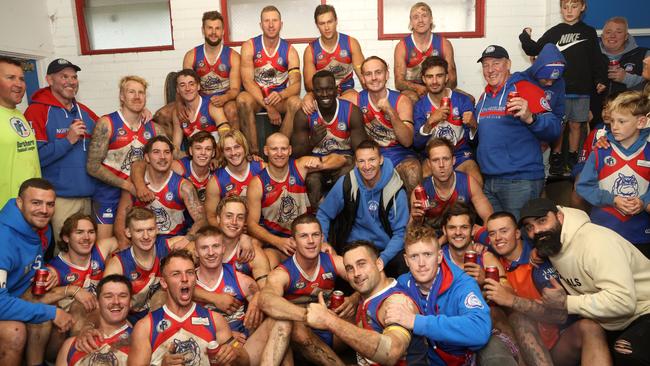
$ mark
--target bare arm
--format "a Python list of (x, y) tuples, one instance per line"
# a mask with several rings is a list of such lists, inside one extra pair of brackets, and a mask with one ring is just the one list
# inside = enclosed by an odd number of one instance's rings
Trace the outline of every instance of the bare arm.
[(149, 335), (151, 328), (149, 317), (145, 317), (135, 325), (130, 337), (130, 347), (129, 356), (127, 362), (127, 366), (149, 366), (150, 364), (152, 352), (151, 346), (149, 340)]
[(543, 305), (536, 302), (536, 301), (516, 296), (515, 295), (512, 305), (512, 309), (528, 316), (534, 319), (548, 323), (561, 324), (565, 322), (567, 318), (567, 312), (564, 310), (552, 309), (548, 308)]
[(231, 56), (230, 60), (231, 64), (231, 68), (229, 78), (230, 84), (230, 88), (224, 95), (227, 101), (235, 100), (241, 89), (241, 85), (242, 85), (240, 68), (241, 62), (241, 57), (239, 53), (234, 50), (231, 50)]
[(318, 142), (312, 141), (311, 136), (311, 131), (309, 125), (309, 119), (302, 110), (298, 110), (294, 117), (294, 123), (291, 138), (291, 144), (293, 152), (293, 156), (297, 158), (311, 154), (314, 147)]
[(112, 128), (108, 117), (102, 117), (98, 120), (94, 129), (88, 150), (87, 163), (86, 167), (88, 174), (96, 178), (109, 185), (130, 191), (135, 190), (130, 183), (119, 177), (102, 165), (102, 163), (106, 157), (112, 132)]
[(284, 292), (284, 288), (289, 282), (289, 276), (286, 271), (280, 268), (275, 268), (269, 275), (266, 286), (262, 290), (260, 296), (260, 306), (266, 315), (275, 319), (282, 320), (305, 321), (307, 312), (306, 308), (301, 307), (292, 303), (283, 297)]
[(352, 105), (351, 108), (350, 119), (349, 123), (350, 127), (350, 142), (352, 150), (355, 151), (357, 147), (360, 143), (368, 138), (363, 123), (363, 116), (360, 110), (356, 105)]
[(248, 205), (247, 229), (249, 234), (263, 243), (268, 243), (277, 247), (281, 247), (284, 241), (289, 239), (279, 237), (272, 234), (259, 224), (261, 213), (262, 187), (261, 181), (257, 178), (253, 178), (248, 186), (247, 197), (246, 197)]
[(288, 83), (286, 88), (279, 93), (283, 100), (285, 100), (294, 95), (299, 96), (301, 89), (301, 75), (299, 71), (300, 66), (300, 62), (298, 54), (294, 47), (290, 46), (288, 53), (288, 69), (290, 70), (295, 68), (298, 72), (290, 72), (288, 76)]
[(304, 84), (306, 92), (312, 92), (313, 88), (312, 78), (316, 71), (315, 66), (313, 60), (313, 49), (310, 43), (305, 49), (303, 56), (303, 68)]
[(444, 48), (444, 58), (448, 64), (448, 81), (447, 86), (452, 89), (455, 89), (457, 86), (457, 75), (455, 62), (454, 57), (454, 51), (453, 47), (451, 43), (447, 38), (443, 38)]
[(113, 227), (114, 234), (117, 239), (120, 248), (127, 248), (129, 241), (125, 233), (125, 222), (127, 213), (133, 206), (132, 196), (129, 192), (122, 190), (120, 199), (117, 211), (114, 222)]
[(205, 198), (204, 204), (208, 223), (214, 226), (218, 226), (216, 209), (221, 199), (220, 196), (220, 190), (219, 185), (215, 176), (214, 175), (209, 178), (209, 181), (206, 187)]
[(304, 156), (296, 160), (296, 165), (300, 173), (303, 177), (312, 172), (327, 170), (337, 169), (343, 166), (346, 162), (345, 156), (336, 153), (332, 153), (325, 156), (320, 157), (310, 156)]
[(488, 217), (493, 213), (493, 209), (489, 201), (481, 188), (481, 185), (473, 177), (468, 175), (472, 189), (472, 196), (471, 200), (474, 207), (476, 211), (483, 221), (486, 222)]
[(426, 87), (406, 80), (406, 48), (404, 42), (400, 41), (397, 45), (394, 52), (394, 60), (395, 88), (400, 91), (404, 91), (409, 90), (414, 92), (419, 95), (423, 95), (426, 91)]
[(193, 64), (195, 56), (195, 52), (194, 48), (193, 48), (186, 52), (184, 56), (182, 66), (183, 69), (193, 69)]
[(183, 179), (180, 190), (181, 196), (190, 215), (193, 219), (194, 223), (189, 232), (189, 233), (193, 234), (206, 224), (206, 220), (204, 208), (201, 202), (198, 197), (195, 187), (190, 182), (185, 179)]
[(107, 277), (109, 275), (114, 274), (123, 275), (123, 270), (120, 262), (118, 258), (114, 256), (110, 258), (109, 258), (107, 262), (103, 273), (103, 277)]
[[(173, 132), (172, 140), (175, 148), (174, 150), (175, 152), (179, 150), (180, 150), (182, 144), (183, 136), (183, 131), (181, 127), (181, 122), (176, 112), (172, 116), (172, 128), (173, 126), (172, 134)], [(178, 154), (173, 154), (176, 155)]]
[(363, 82), (361, 75), (361, 65), (365, 59), (363, 54), (359, 43), (357, 39), (353, 37), (349, 37), (352, 61), (354, 71), (357, 77), (362, 84), (362, 87), (364, 87)]
[(378, 103), (378, 107), (389, 116), (397, 139), (399, 143), (406, 147), (410, 147), (413, 142), (413, 108), (411, 100), (407, 97), (403, 96), (398, 99), (397, 107), (393, 108), (387, 98), (381, 99)]
[(254, 50), (252, 42), (250, 40), (243, 43), (241, 47), (241, 79), (245, 90), (252, 95), (259, 105), (265, 105), (264, 101), (264, 97), (259, 86), (257, 84), (254, 79), (254, 73), (253, 54)]
[(254, 279), (260, 279), (256, 281), (260, 289), (266, 285), (267, 278), (263, 276), (268, 276), (271, 270), (268, 258), (263, 250), (259, 241), (253, 238), (253, 244), (255, 253), (255, 257), (250, 263), (252, 274)]
[(68, 363), (67, 358), (70, 348), (75, 341), (77, 337), (71, 337), (66, 340), (65, 341), (61, 347), (57, 355), (55, 366), (68, 366)]

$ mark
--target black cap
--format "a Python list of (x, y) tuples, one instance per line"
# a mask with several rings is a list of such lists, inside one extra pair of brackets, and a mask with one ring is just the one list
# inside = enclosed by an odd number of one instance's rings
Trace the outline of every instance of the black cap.
[(532, 217), (536, 218), (546, 216), (548, 212), (552, 212), (557, 213), (558, 211), (556, 204), (552, 201), (546, 198), (537, 198), (528, 201), (520, 211), (519, 225), (521, 225), (524, 219), (527, 218)]
[(504, 58), (509, 59), (509, 55), (505, 48), (502, 47), (497, 45), (489, 45), (483, 52), (481, 58), (479, 58), (477, 62), (481, 62), (484, 58), (488, 57), (495, 58)]
[(80, 67), (71, 63), (71, 62), (67, 60), (62, 58), (60, 58), (53, 60), (48, 66), (47, 71), (47, 75), (50, 75), (58, 72), (64, 69), (69, 67), (74, 69), (76, 71), (81, 71)]

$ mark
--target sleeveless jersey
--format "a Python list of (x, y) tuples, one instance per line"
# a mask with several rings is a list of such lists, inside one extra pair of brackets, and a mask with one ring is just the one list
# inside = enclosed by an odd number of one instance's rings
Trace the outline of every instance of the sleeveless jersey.
[[(144, 155), (143, 148), (147, 141), (156, 135), (153, 122), (148, 121), (140, 125), (140, 128), (136, 131), (131, 130), (125, 122), (120, 110), (107, 115), (112, 128), (112, 133), (109, 140), (108, 151), (102, 165), (114, 174), (119, 177), (126, 180), (130, 175), (131, 165), (134, 161), (141, 160)], [(94, 198), (102, 202), (109, 201), (118, 201), (121, 193), (121, 188), (111, 186), (98, 180)]]
[[(360, 327), (365, 329), (372, 330), (378, 333), (382, 333), (386, 324), (382, 324), (377, 317), (378, 310), (386, 299), (392, 295), (400, 293), (404, 294), (397, 286), (397, 281), (393, 280), (390, 285), (371, 297), (360, 302), (357, 307), (355, 323)], [(379, 366), (379, 364), (371, 360), (364, 357), (357, 353), (357, 364), (361, 366)], [(405, 357), (402, 357), (395, 365), (403, 366), (407, 365)]]
[(405, 80), (414, 83), (423, 84), (421, 77), (421, 65), (426, 58), (430, 56), (437, 56), (444, 57), (443, 52), (443, 39), (441, 36), (431, 33), (431, 40), (428, 48), (424, 52), (418, 48), (413, 40), (413, 35), (411, 34), (405, 37), (402, 41), (405, 46), (405, 51), (406, 71)]
[[(640, 197), (648, 191), (650, 178), (650, 146), (647, 142), (636, 151), (626, 156), (617, 146), (612, 144), (610, 149), (594, 149), (596, 160), (595, 166), (598, 176), (600, 189), (607, 191), (616, 196), (631, 197)], [(615, 231), (633, 244), (644, 244), (650, 242), (650, 215), (644, 210), (637, 214), (632, 216), (623, 215), (612, 206), (592, 207), (591, 218), (592, 223), (607, 227)]]
[(178, 160), (181, 165), (183, 169), (182, 177), (190, 181), (193, 185), (197, 191), (198, 196), (200, 201), (203, 202), (205, 201), (205, 193), (207, 185), (213, 172), (211, 170), (205, 179), (201, 179), (197, 177), (192, 167), (191, 160), (190, 156), (186, 156)]
[(175, 345), (176, 353), (185, 353), (185, 365), (200, 366), (210, 366), (206, 352), (208, 343), (215, 340), (216, 328), (209, 310), (194, 303), (189, 311), (184, 316), (179, 317), (168, 310), (166, 305), (148, 315), (151, 326), (150, 337), (151, 353), (151, 365), (160, 365), (171, 344)]
[(210, 97), (206, 96), (199, 96), (200, 100), (199, 105), (192, 121), (185, 121), (181, 123), (183, 134), (186, 138), (188, 138), (200, 131), (207, 131), (214, 135), (217, 135), (217, 127), (216, 123), (210, 115), (209, 113)]
[(221, 199), (231, 195), (239, 195), (245, 197), (247, 192), (247, 188), (253, 177), (258, 176), (263, 170), (262, 165), (257, 161), (247, 162), (248, 166), (244, 179), (240, 181), (239, 179), (234, 176), (227, 166), (222, 168), (217, 169), (214, 175), (220, 190), (220, 195)]
[(320, 42), (320, 37), (310, 43), (312, 53), (313, 61), (316, 71), (325, 69), (331, 71), (334, 75), (339, 95), (344, 91), (354, 88), (353, 72), (354, 68), (352, 64), (352, 53), (350, 45), (350, 39), (348, 35), (338, 33), (337, 46), (331, 53), (324, 49)]
[(95, 342), (98, 342), (98, 349), (89, 354), (78, 350), (75, 346), (75, 341), (71, 346), (66, 357), (68, 366), (88, 366), (103, 365), (126, 366), (130, 347), (130, 337), (132, 330), (128, 323), (109, 335), (104, 335), (104, 340), (100, 342), (95, 338)]
[(318, 263), (315, 273), (311, 276), (306, 274), (296, 261), (295, 254), (280, 264), (280, 268), (287, 272), (290, 278), (289, 284), (284, 290), (284, 298), (295, 304), (304, 305), (311, 303), (318, 302), (318, 294), (322, 292), (327, 302), (335, 287), (336, 273), (334, 262), (330, 254), (322, 252), (319, 254)]
[(150, 301), (155, 292), (160, 289), (160, 280), (161, 276), (160, 267), (160, 261), (169, 253), (169, 248), (165, 239), (158, 237), (155, 244), (155, 259), (153, 265), (148, 269), (143, 268), (136, 262), (132, 247), (120, 251), (115, 254), (121, 265), (123, 275), (130, 280), (132, 287), (132, 297), (130, 313), (133, 319), (139, 320), (149, 312), (150, 306)]
[(196, 71), (200, 78), (200, 91), (201, 95), (210, 97), (214, 95), (221, 95), (227, 92), (230, 88), (231, 53), (233, 51), (228, 47), (222, 44), (222, 48), (214, 64), (211, 64), (207, 58), (204, 45), (200, 45), (194, 48), (194, 59), (192, 68)]
[(257, 177), (261, 182), (263, 190), (262, 196), (260, 224), (268, 230), (272, 234), (283, 237), (289, 237), (291, 234), (291, 224), (295, 218), (304, 213), (306, 213), (310, 206), (307, 194), (306, 184), (297, 167), (295, 159), (290, 159), (288, 163), (288, 173), (284, 181), (280, 182), (273, 179), (269, 174), (266, 168)]
[[(65, 286), (70, 285), (79, 286), (96, 295), (96, 286), (103, 276), (103, 272), (105, 267), (105, 259), (95, 244), (92, 249), (88, 265), (84, 268), (73, 264), (64, 259), (60, 254), (51, 260), (48, 264), (49, 269), (53, 271), (57, 274), (58, 282), (57, 286)], [(72, 298), (65, 298), (58, 302), (59, 307), (68, 310), (70, 305), (75, 300)]]
[(232, 266), (235, 270), (249, 276), (252, 276), (252, 266), (248, 263), (239, 263), (237, 253), (239, 249), (239, 241), (235, 247), (229, 255), (224, 257), (222, 261), (224, 264), (228, 264)]
[(337, 98), (337, 107), (333, 119), (329, 121), (325, 121), (317, 107), (309, 117), (309, 126), (312, 131), (315, 125), (319, 124), (326, 127), (326, 134), (322, 141), (312, 150), (313, 155), (319, 156), (323, 156), (335, 153), (350, 155), (352, 154), (352, 150), (350, 142), (350, 119), (352, 104), (348, 101)]
[(288, 79), (288, 62), (289, 45), (286, 40), (280, 39), (278, 45), (271, 55), (268, 55), (263, 45), (262, 34), (252, 39), (254, 48), (254, 80), (262, 90), (265, 96), (274, 91), (280, 92), (286, 88)]
[[(166, 183), (157, 191), (150, 186), (148, 187), (154, 193), (155, 197), (154, 201), (147, 203), (140, 201), (136, 198), (133, 198), (133, 205), (137, 207), (145, 207), (153, 211), (156, 217), (156, 224), (158, 228), (158, 235), (165, 235), (170, 236), (183, 235), (187, 232), (191, 219), (187, 212), (185, 204), (181, 196), (180, 188), (184, 178), (170, 170), (170, 175)], [(146, 174), (144, 179), (148, 182)]]
[(441, 216), (445, 209), (457, 202), (462, 202), (467, 204), (471, 204), (472, 195), (469, 178), (464, 172), (454, 171), (455, 178), (451, 196), (445, 200), (442, 199), (436, 191), (433, 182), (433, 177), (428, 177), (423, 180), (422, 184), (429, 198), (430, 209), (425, 212), (427, 217), (437, 217)]
[(220, 313), (228, 322), (231, 330), (243, 333), (247, 333), (244, 324), (245, 308), (244, 304), (247, 304), (247, 301), (239, 283), (233, 266), (223, 263), (221, 275), (218, 279), (216, 285), (211, 287), (197, 279), (196, 285), (211, 293), (222, 294), (231, 294), (243, 304), (235, 311), (230, 316), (220, 311), (211, 304), (199, 304), (209, 310)]
[[(460, 93), (451, 91), (450, 100), (450, 108), (451, 112), (446, 120), (439, 123), (436, 126), (431, 132), (431, 138), (435, 137), (447, 139), (454, 145), (454, 155), (457, 160), (466, 154), (471, 155), (472, 151), (469, 142), (470, 129), (463, 123), (462, 117), (463, 113), (469, 109), (463, 110), (464, 105), (471, 105), (471, 103), (461, 103), (464, 98), (468, 98)], [(435, 105), (428, 93), (419, 100), (423, 103), (422, 110), (426, 114), (421, 118), (426, 122), (431, 114), (437, 110), (439, 106)], [(414, 117), (416, 121), (420, 118)], [(415, 126), (418, 129), (422, 126)]]

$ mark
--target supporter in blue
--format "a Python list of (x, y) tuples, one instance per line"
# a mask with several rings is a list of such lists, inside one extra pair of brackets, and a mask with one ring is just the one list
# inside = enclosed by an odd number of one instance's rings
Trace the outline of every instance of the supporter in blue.
[[(51, 239), (51, 231), (48, 226), (53, 215), (56, 195), (53, 186), (46, 180), (39, 178), (25, 180), (19, 189), (18, 197), (7, 202), (0, 212), (0, 343), (3, 349), (0, 353), (0, 365), (20, 365), (26, 340), (26, 323), (40, 323), (51, 320), (57, 328), (66, 332), (72, 325), (72, 316), (55, 306), (29, 302), (19, 298), (30, 286), (36, 270), (44, 267), (44, 253)], [(56, 285), (56, 277), (49, 275), (47, 282), (48, 289)]]
[[(478, 116), (478, 142), (477, 157), (484, 179), (484, 191), (495, 211), (505, 210), (518, 216), (520, 209), (528, 199), (539, 197), (544, 186), (544, 169), (540, 145), (540, 141), (553, 142), (559, 137), (561, 122), (552, 112), (544, 92), (539, 87), (517, 75), (510, 75), (511, 63), (507, 52), (502, 46), (490, 45), (483, 52), (478, 62), (482, 63), (483, 73), (488, 85), (477, 103), (476, 112)], [(517, 92), (518, 96), (509, 97), (510, 92)]]
[(386, 266), (388, 275), (403, 273), (405, 269), (402, 258), (397, 254), (402, 250), (405, 228), (409, 218), (407, 197), (401, 180), (389, 159), (384, 159), (377, 143), (371, 140), (367, 140), (359, 144), (355, 152), (355, 168), (349, 173), (339, 179), (319, 207), (317, 217), (321, 224), (324, 237), (339, 250), (343, 244), (357, 240), (370, 240), (381, 251), (380, 257)]
[(428, 357), (431, 365), (461, 365), (474, 359), (474, 352), (484, 347), (489, 339), (492, 327), (489, 308), (482, 297), (477, 282), (456, 266), (447, 264), (433, 229), (425, 226), (415, 226), (407, 232), (405, 240), (405, 258), (410, 271), (398, 277), (398, 284), (418, 305), (423, 315), (413, 314), (406, 303), (388, 303), (384, 324), (397, 324), (413, 332), (414, 336), (425, 336), (429, 342)]
[(58, 238), (61, 226), (66, 218), (79, 211), (91, 215), (91, 200), (95, 187), (95, 181), (86, 171), (87, 150), (95, 123), (99, 117), (87, 107), (76, 100), (79, 84), (77, 73), (81, 69), (67, 60), (59, 58), (51, 62), (47, 69), (46, 80), (49, 86), (38, 90), (32, 95), (32, 103), (25, 112), (25, 116), (32, 126), (37, 140), (42, 176), (54, 185), (57, 197), (55, 213), (52, 220), (54, 238)]

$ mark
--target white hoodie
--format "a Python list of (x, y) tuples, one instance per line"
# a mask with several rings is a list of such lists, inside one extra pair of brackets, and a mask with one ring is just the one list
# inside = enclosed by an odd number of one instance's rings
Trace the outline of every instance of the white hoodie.
[(580, 210), (557, 206), (564, 216), (561, 234), (562, 249), (558, 254), (549, 258), (562, 277), (563, 284), (569, 295), (567, 299), (567, 309), (569, 314), (576, 314), (596, 321), (607, 330), (623, 330), (636, 319), (642, 315), (650, 313), (650, 261), (630, 243), (614, 231), (592, 223), (586, 213)]

